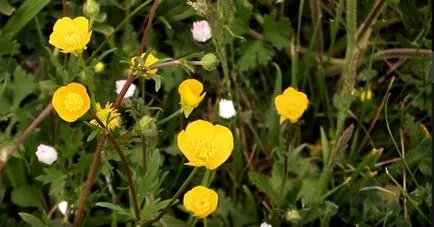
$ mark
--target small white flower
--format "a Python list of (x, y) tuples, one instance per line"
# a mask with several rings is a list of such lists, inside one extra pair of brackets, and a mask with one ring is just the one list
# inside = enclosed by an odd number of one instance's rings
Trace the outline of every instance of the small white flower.
[(272, 225), (265, 222), (261, 223), (260, 227), (272, 227)]
[(225, 119), (228, 119), (233, 117), (237, 114), (236, 113), (232, 100), (221, 99), (219, 103), (219, 116)]
[[(124, 97), (124, 98), (128, 98), (133, 96), (136, 89), (136, 85), (132, 84), (131, 84), (126, 93)], [(116, 81), (116, 92), (118, 95), (121, 91), (123, 87), (126, 82), (126, 80), (120, 80)]]
[(62, 213), (63, 215), (67, 215), (66, 214), (68, 207), (68, 202), (66, 201), (62, 201), (58, 203), (58, 208), (61, 214)]
[(47, 145), (41, 144), (37, 147), (37, 151), (35, 153), (39, 161), (45, 164), (50, 165), (54, 163), (57, 160), (58, 156), (57, 152), (55, 148)]
[(212, 36), (211, 31), (211, 29), (208, 22), (205, 20), (201, 20), (203, 21), (197, 21), (193, 23), (193, 28), (191, 29), (193, 37), (193, 39), (199, 42), (205, 42), (209, 40)]

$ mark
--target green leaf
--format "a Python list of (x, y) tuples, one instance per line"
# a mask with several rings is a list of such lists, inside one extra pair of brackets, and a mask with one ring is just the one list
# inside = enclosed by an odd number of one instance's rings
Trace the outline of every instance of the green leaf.
[(113, 204), (108, 202), (98, 202), (97, 201), (96, 206), (107, 208), (117, 212), (119, 214), (132, 217), (133, 215), (132, 213), (127, 210), (123, 208), (118, 205)]
[(13, 81), (10, 85), (11, 88), (13, 88), (12, 93), (13, 91), (13, 96), (12, 109), (17, 109), (19, 106), (22, 100), (32, 93), (36, 87), (33, 76), (32, 76), (26, 72), (22, 68), (18, 66), (16, 68), (14, 72)]
[(20, 53), (19, 49), (20, 47), (19, 43), (15, 40), (10, 40), (8, 37), (4, 36), (0, 36), (0, 56), (5, 55), (15, 55)]
[(7, 16), (13, 15), (12, 14), (15, 10), (15, 8), (10, 5), (7, 1), (8, 0), (0, 0), (0, 13)]
[(290, 36), (291, 26), (289, 20), (283, 17), (280, 17), (277, 21), (276, 16), (274, 12), (273, 14), (265, 16), (264, 19), (263, 31), (265, 39), (270, 41), (274, 47), (275, 47), (280, 50), (285, 47), (289, 46), (290, 42)]
[(32, 19), (51, 1), (49, 0), (26, 0), (16, 11), (14, 15), (11, 17), (3, 28), (3, 33), (9, 37), (11, 39), (16, 36), (21, 29)]
[(323, 128), (324, 127), (320, 127), (321, 139), (322, 155), (324, 164), (325, 163), (328, 164), (330, 160), (330, 150), (328, 141), (327, 136)]
[(56, 197), (60, 197), (64, 192), (64, 188), (66, 183), (65, 181), (67, 177), (64, 173), (59, 170), (52, 168), (45, 168), (44, 171), (46, 173), (35, 178), (45, 184), (51, 184), (50, 186), (50, 190), (49, 194)]
[(242, 46), (239, 51), (242, 54), (237, 63), (239, 72), (243, 72), (255, 68), (259, 65), (263, 66), (268, 64), (272, 59), (275, 53), (273, 49), (268, 45), (262, 41), (251, 41)]
[(11, 195), (11, 199), (13, 203), (21, 207), (42, 207), (42, 205), (40, 195), (41, 195), (39, 189), (33, 186), (23, 186), (13, 190)]
[(149, 220), (157, 216), (160, 211), (168, 205), (170, 201), (170, 199), (162, 201), (159, 200), (161, 199), (149, 199), (151, 200), (147, 200), (141, 211), (142, 218), (145, 220)]
[(28, 213), (22, 212), (19, 213), (19, 215), (25, 222), (29, 224), (33, 227), (43, 227), (47, 226), (38, 218)]
[(155, 91), (158, 92), (160, 90), (161, 86), (162, 77), (158, 75), (155, 75), (150, 78), (155, 82)]
[(98, 23), (94, 23), (92, 27), (92, 31), (93, 30), (106, 36), (108, 36), (112, 34), (115, 30), (112, 26), (106, 24)]
[(99, 130), (95, 130), (93, 131), (92, 131), (90, 135), (88, 137), (86, 141), (89, 142), (93, 140), (100, 132)]
[(183, 227), (187, 224), (186, 223), (179, 219), (178, 219), (171, 215), (167, 214), (166, 214), (159, 220), (158, 225), (158, 226), (165, 227)]
[[(278, 146), (280, 142), (279, 141), (279, 116), (275, 108), (274, 101), (269, 103), (271, 104), (270, 105), (268, 111), (268, 115), (266, 119), (266, 123), (268, 130), (268, 144), (272, 146)], [(277, 64), (273, 63), (273, 65), (276, 69), (276, 77), (274, 85), (273, 95), (271, 100), (274, 100), (276, 96), (280, 94), (282, 91), (282, 74), (280, 68)]]
[(275, 202), (279, 201), (279, 197), (277, 192), (273, 189), (273, 187), (268, 180), (266, 176), (261, 173), (253, 171), (250, 171), (248, 174), (249, 179), (251, 183), (255, 185), (258, 189), (267, 195), (271, 200)]

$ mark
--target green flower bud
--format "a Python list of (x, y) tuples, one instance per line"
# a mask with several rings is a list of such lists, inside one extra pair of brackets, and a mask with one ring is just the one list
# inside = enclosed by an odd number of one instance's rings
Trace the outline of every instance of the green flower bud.
[(86, 1), (83, 6), (83, 14), (87, 17), (92, 19), (96, 18), (99, 14), (100, 10), (100, 6), (99, 5), (96, 1), (92, 0), (86, 0)]
[(218, 61), (216, 56), (212, 53), (209, 53), (205, 55), (201, 58), (201, 63), (203, 68), (208, 71), (212, 71), (216, 69), (217, 63)]
[(156, 125), (156, 121), (154, 118), (145, 115), (145, 116), (140, 119), (136, 124), (134, 127), (133, 132), (134, 134), (142, 136), (146, 138), (152, 138), (158, 135), (158, 130)]
[(294, 224), (298, 223), (301, 219), (302, 218), (298, 211), (294, 209), (287, 211), (285, 218), (286, 220), (287, 221)]

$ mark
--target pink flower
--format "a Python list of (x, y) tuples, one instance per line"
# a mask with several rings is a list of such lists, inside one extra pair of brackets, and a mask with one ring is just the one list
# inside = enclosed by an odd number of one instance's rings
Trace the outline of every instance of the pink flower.
[(199, 42), (205, 42), (209, 40), (212, 36), (211, 31), (211, 29), (208, 22), (205, 20), (201, 20), (203, 21), (197, 21), (193, 23), (193, 28), (191, 29), (193, 37), (193, 39)]

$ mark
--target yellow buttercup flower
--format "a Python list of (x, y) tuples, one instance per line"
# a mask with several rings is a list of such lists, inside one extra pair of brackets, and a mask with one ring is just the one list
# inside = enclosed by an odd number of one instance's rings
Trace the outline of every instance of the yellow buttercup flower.
[(64, 120), (68, 122), (73, 122), (82, 116), (89, 110), (90, 106), (90, 98), (87, 92), (85, 87), (81, 84), (77, 83), (71, 83), (61, 87), (56, 90), (53, 95), (52, 102), (53, 107), (60, 117)]
[(280, 117), (280, 123), (287, 119), (293, 123), (297, 122), (307, 108), (309, 103), (307, 96), (302, 92), (300, 92), (293, 88), (291, 86), (285, 90), (283, 94), (279, 95), (275, 98), (275, 106)]
[[(137, 67), (141, 69), (145, 69), (150, 66), (159, 61), (160, 60), (151, 53), (150, 52), (146, 59), (147, 60), (143, 59), (144, 60), (143, 64), (141, 64), (137, 61), (137, 57), (134, 57), (130, 59), (130, 63), (132, 67)], [(147, 74), (153, 75), (157, 73), (158, 71), (158, 69), (147, 70)], [(142, 53), (144, 54), (141, 54), (141, 58), (144, 58), (146, 55), (146, 53)]]
[(91, 35), (93, 31), (89, 31), (89, 20), (81, 16), (76, 18), (72, 19), (68, 17), (64, 17), (60, 19), (58, 19), (54, 25), (53, 30), (49, 38), (49, 43), (57, 48), (64, 53), (71, 53), (75, 55), (79, 54), (83, 51), (90, 40)]
[(200, 218), (208, 217), (207, 216), (215, 211), (218, 205), (218, 194), (213, 190), (203, 186), (197, 186), (184, 194), (183, 200), (183, 204), (186, 210), (192, 213), (195, 217)]
[(203, 87), (202, 83), (197, 80), (193, 79), (189, 79), (185, 80), (179, 85), (178, 90), (180, 97), (181, 110), (184, 114), (187, 119), (189, 115), (190, 115), (194, 108), (196, 108), (201, 101), (202, 101), (206, 94), (206, 92), (205, 91), (202, 95), (201, 93), (203, 92)]
[(214, 125), (208, 121), (200, 120), (196, 120), (188, 125), (185, 130), (182, 130), (177, 137), (177, 143), (179, 148), (189, 162), (186, 164), (197, 167), (205, 166), (207, 169), (214, 170), (227, 160), (231, 154), (234, 146), (234, 141), (232, 132), (226, 127), (218, 124)]
[[(104, 108), (103, 109), (99, 103), (96, 104), (96, 115), (101, 121), (104, 125), (106, 127), (111, 130), (115, 129), (115, 128), (119, 127), (121, 120), (120, 115), (116, 109), (112, 107), (112, 103), (107, 102)], [(95, 119), (94, 119), (90, 121), (90, 123), (99, 127), (101, 127)]]

